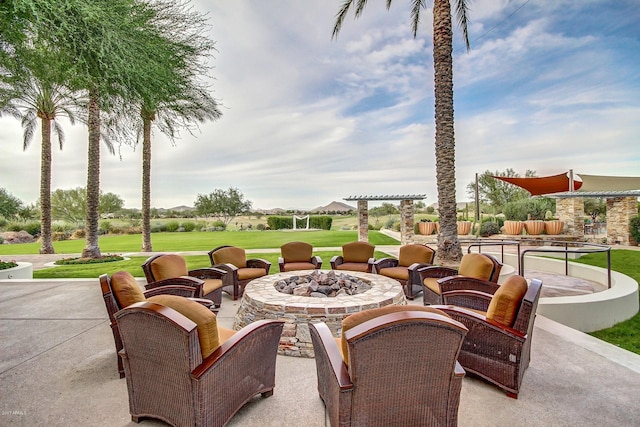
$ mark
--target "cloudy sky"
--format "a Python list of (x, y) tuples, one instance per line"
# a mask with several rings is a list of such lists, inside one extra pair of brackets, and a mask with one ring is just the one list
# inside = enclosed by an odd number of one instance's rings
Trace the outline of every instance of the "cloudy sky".
[[(198, 194), (207, 194), (216, 189), (238, 188), (256, 209), (287, 208), (310, 209), (355, 195), (426, 194), (425, 204), (437, 202), (435, 177), (432, 36), (432, 9), (424, 9), (417, 39), (411, 36), (408, 1), (395, 0), (388, 12), (383, 1), (370, 1), (362, 17), (356, 21), (350, 13), (337, 40), (330, 39), (335, 16), (343, 0), (194, 1), (194, 8), (208, 15), (217, 51), (211, 62), (214, 95), (222, 104), (223, 118), (203, 125), (193, 136), (185, 131), (174, 146), (158, 131), (153, 135), (152, 207), (192, 206)], [(454, 30), (454, 82), (457, 200), (470, 200), (466, 188), (478, 172), (512, 169), (522, 175), (529, 169), (541, 176), (573, 170), (579, 174), (639, 176), (640, 170), (640, 13), (636, 0), (472, 0), (469, 29), (471, 51), (467, 54), (458, 28)], [(22, 148), (22, 130), (18, 121), (0, 118), (0, 186), (26, 203), (34, 203), (39, 196), (39, 142), (36, 138), (25, 152)], [(141, 207), (141, 150), (123, 146), (118, 157), (102, 153), (101, 190), (121, 195), (127, 208)], [(83, 126), (67, 126), (64, 150), (54, 147), (52, 189), (68, 189), (86, 185), (87, 135)]]

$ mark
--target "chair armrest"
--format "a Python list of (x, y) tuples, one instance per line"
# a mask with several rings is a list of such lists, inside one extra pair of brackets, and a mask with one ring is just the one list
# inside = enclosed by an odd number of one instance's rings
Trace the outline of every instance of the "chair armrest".
[(398, 266), (398, 259), (389, 257), (385, 257), (387, 258), (382, 258), (374, 262), (374, 272), (379, 273), (382, 268), (389, 268)]
[(196, 277), (200, 279), (222, 279), (227, 272), (219, 268), (213, 267), (208, 267), (204, 268), (194, 269), (188, 272), (189, 276)]
[(198, 287), (191, 286), (175, 285), (166, 285), (164, 286), (160, 286), (149, 288), (144, 291), (145, 298), (149, 298), (153, 296), (160, 295), (173, 295), (185, 297), (190, 298), (196, 298), (202, 296), (202, 286)]
[(323, 347), (324, 353), (315, 348), (315, 358), (326, 358), (323, 362), (328, 363), (332, 371), (338, 386), (342, 390), (351, 389), (353, 386), (347, 366), (342, 357), (336, 342), (330, 330), (326, 324), (322, 323), (316, 323), (308, 325), (313, 328), (314, 328), (319, 339), (319, 344)]
[(263, 259), (257, 258), (253, 258), (255, 259), (247, 259), (247, 267), (252, 268), (264, 268), (266, 272), (266, 274), (269, 274), (269, 269), (270, 271), (271, 263), (268, 261)]
[[(527, 335), (491, 320), (473, 311), (460, 307), (449, 305), (431, 305), (430, 307), (443, 311), (449, 315), (454, 319), (462, 323), (475, 333), (484, 333), (490, 335), (500, 334), (508, 336), (522, 343), (526, 340)], [(474, 325), (471, 327), (468, 325)]]
[(482, 292), (473, 290), (465, 290), (459, 289), (445, 292), (442, 292), (442, 300), (443, 304), (472, 309), (486, 312), (490, 303), (493, 295)]
[(187, 298), (204, 306), (214, 312), (216, 312), (220, 309), (215, 307), (213, 301), (209, 299), (201, 298)]
[(332, 269), (335, 269), (336, 267), (337, 266), (344, 263), (344, 259), (342, 255), (336, 255), (331, 258), (330, 262)]
[(198, 278), (187, 276), (178, 276), (180, 277), (169, 278), (145, 284), (145, 289), (149, 290), (161, 287), (174, 286), (181, 286), (195, 288), (195, 293), (188, 296), (198, 297), (202, 296), (204, 281)]
[(323, 262), (320, 256), (313, 256), (311, 259), (311, 263), (315, 265), (316, 267), (316, 269), (320, 269), (322, 265), (322, 261)]
[(442, 293), (455, 290), (472, 290), (479, 291), (486, 294), (493, 295), (500, 286), (496, 283), (466, 276), (457, 275), (455, 276), (451, 276), (439, 279), (438, 282)]
[(427, 267), (432, 267), (432, 264), (426, 263), (414, 263), (407, 267), (408, 271), (409, 269), (409, 274), (411, 277), (411, 272), (416, 271), (420, 270), (418, 269), (423, 269)]
[[(219, 371), (226, 376), (228, 370), (218, 370), (212, 369), (216, 364), (221, 363), (226, 359), (234, 358), (233, 366), (243, 366), (243, 372), (237, 372), (243, 378), (247, 375), (245, 372), (255, 373), (263, 371), (257, 366), (262, 364), (272, 355), (275, 371), (275, 359), (284, 321), (278, 320), (260, 320), (247, 325), (222, 344), (197, 367), (191, 373), (192, 379), (199, 380), (213, 372)], [(247, 363), (242, 363), (240, 359), (247, 359)]]
[(428, 266), (421, 268), (417, 268), (416, 272), (422, 280), (422, 281), (426, 278), (440, 278), (457, 275), (458, 274), (458, 270), (452, 268), (441, 266)]

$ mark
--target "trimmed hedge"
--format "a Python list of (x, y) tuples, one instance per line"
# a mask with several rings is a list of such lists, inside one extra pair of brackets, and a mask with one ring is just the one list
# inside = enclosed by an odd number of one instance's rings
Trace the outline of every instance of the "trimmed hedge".
[[(293, 229), (293, 216), (269, 216), (267, 219), (267, 224), (271, 230)], [(313, 229), (330, 230), (332, 223), (332, 217), (328, 216), (310, 216), (309, 221), (309, 228)], [(306, 219), (303, 220), (297, 220), (296, 225), (297, 229), (306, 229)]]

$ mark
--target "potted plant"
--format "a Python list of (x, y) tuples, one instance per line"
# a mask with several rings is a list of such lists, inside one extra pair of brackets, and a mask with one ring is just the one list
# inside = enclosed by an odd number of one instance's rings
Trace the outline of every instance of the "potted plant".
[(545, 220), (544, 224), (545, 232), (548, 235), (558, 235), (562, 233), (564, 226), (564, 222), (554, 218), (548, 220)]
[(532, 235), (540, 235), (545, 228), (545, 222), (541, 220), (538, 220), (534, 218), (532, 218), (524, 222), (524, 227), (527, 234)]
[(457, 221), (457, 234), (460, 235), (467, 235), (469, 234), (471, 230), (472, 222), (470, 221)]
[(505, 220), (504, 223), (504, 230), (506, 234), (511, 235), (521, 235), (525, 224), (521, 221)]
[(429, 235), (433, 234), (434, 231), (436, 226), (434, 222), (427, 218), (422, 218), (418, 224), (418, 228), (421, 235)]

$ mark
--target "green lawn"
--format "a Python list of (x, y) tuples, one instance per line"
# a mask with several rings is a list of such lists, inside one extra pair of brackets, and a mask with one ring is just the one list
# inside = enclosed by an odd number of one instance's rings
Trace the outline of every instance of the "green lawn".
[[(309, 243), (315, 247), (339, 247), (346, 243), (358, 240), (357, 231), (225, 231), (223, 232), (165, 232), (152, 234), (152, 243), (154, 252), (189, 251), (208, 251), (218, 246), (225, 245), (233, 245), (248, 249), (279, 248), (282, 244), (293, 241), (303, 241)], [(99, 237), (99, 246), (103, 254), (137, 252), (141, 250), (142, 238), (140, 234), (132, 235), (108, 235)], [(30, 254), (39, 254), (40, 243), (0, 245), (0, 257), (7, 255)], [(76, 254), (81, 253), (86, 243), (84, 239), (53, 242), (56, 254)], [(369, 242), (375, 245), (399, 245), (397, 240), (377, 231), (369, 231)]]

